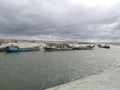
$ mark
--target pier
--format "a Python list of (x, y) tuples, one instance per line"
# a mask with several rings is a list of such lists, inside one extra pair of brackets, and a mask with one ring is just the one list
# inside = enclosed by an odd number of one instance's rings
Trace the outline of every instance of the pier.
[(72, 82), (57, 86), (56, 86), (52, 88), (46, 89), (47, 90), (120, 90), (120, 68), (115, 68), (117, 69), (113, 69), (109, 71), (103, 72), (99, 74), (93, 75), (88, 77), (73, 81)]

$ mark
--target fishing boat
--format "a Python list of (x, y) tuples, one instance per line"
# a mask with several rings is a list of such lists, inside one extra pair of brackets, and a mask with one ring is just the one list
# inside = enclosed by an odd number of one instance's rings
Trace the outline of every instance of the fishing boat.
[(98, 47), (100, 48), (104, 48), (109, 49), (111, 47), (105, 44), (99, 44)]
[(22, 52), (35, 51), (39, 51), (39, 47), (35, 47), (25, 48), (20, 48), (17, 46), (7, 46), (5, 50), (5, 51), (10, 52)]
[(87, 45), (87, 46), (75, 47), (73, 47), (73, 50), (91, 50), (96, 46), (92, 45)]
[(74, 49), (72, 48), (62, 48), (50, 47), (44, 47), (44, 51), (66, 51)]

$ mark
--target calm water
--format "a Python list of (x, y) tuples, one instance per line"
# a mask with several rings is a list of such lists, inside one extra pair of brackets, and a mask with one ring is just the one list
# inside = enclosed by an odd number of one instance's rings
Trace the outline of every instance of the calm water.
[(13, 53), (0, 53), (0, 90), (42, 90), (46, 88), (51, 87), (56, 85), (61, 84), (74, 80), (88, 76), (94, 74), (99, 73), (106, 70), (111, 70), (109, 69), (120, 67), (120, 47), (111, 47), (111, 49), (108, 49), (96, 48), (93, 50), (74, 51), (70, 51), (50, 52), (33, 52)]

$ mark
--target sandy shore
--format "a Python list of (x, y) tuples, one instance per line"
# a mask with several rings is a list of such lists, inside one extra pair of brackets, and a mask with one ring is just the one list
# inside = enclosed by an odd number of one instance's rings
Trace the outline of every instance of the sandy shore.
[(23, 43), (2, 43), (4, 44), (0, 45), (0, 48), (3, 48), (4, 47), (13, 45), (18, 46), (21, 48), (32, 47), (41, 46), (42, 45), (46, 45), (43, 43), (32, 43), (27, 42)]

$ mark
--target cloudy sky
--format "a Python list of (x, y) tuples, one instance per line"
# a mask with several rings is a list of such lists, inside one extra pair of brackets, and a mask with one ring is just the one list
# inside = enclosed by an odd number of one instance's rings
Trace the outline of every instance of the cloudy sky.
[(40, 40), (38, 39), (53, 40), (89, 40), (93, 41), (97, 40), (116, 41), (120, 41), (120, 0), (0, 0), (0, 38), (4, 38), (25, 39), (35, 39)]

